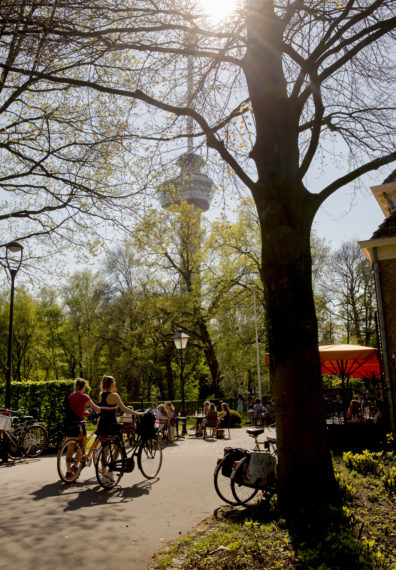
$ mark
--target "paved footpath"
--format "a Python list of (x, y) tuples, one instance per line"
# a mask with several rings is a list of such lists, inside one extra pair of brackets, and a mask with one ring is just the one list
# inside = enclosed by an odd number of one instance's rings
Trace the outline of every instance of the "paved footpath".
[(118, 487), (106, 492), (97, 485), (93, 466), (83, 470), (77, 484), (67, 485), (59, 480), (56, 467), (56, 457), (52, 455), (0, 465), (1, 492), (0, 497), (0, 568), (11, 568), (15, 570), (56, 570), (64, 568), (94, 570), (144, 570), (152, 554), (166, 543), (193, 528), (222, 504), (213, 487), (213, 474), (217, 457), (222, 457), (224, 445), (251, 447), (252, 441), (243, 428), (231, 430), (231, 439), (218, 440), (189, 437), (165, 449), (162, 468), (156, 480), (145, 480), (136, 465), (134, 472), (123, 475)]

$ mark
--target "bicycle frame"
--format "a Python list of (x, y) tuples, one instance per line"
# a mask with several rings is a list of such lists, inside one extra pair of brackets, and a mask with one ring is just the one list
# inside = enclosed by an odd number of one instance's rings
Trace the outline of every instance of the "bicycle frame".
[[(41, 454), (44, 449), (48, 436), (45, 429), (45, 422), (36, 421), (32, 416), (24, 416), (20, 421), (18, 416), (11, 416), (11, 427), (8, 429), (1, 429), (0, 434), (4, 434), (2, 445), (3, 452), (6, 447), (6, 455), (3, 461), (7, 461), (8, 456), (9, 456), (15, 459), (23, 454), (29, 457), (35, 457)], [(35, 428), (40, 428), (45, 436), (44, 446), (39, 453), (31, 455), (29, 447), (27, 451), (25, 444), (25, 436)], [(21, 414), (26, 410), (12, 410), (4, 408), (0, 408), (0, 411), (5, 411), (7, 415), (14, 414)], [(14, 422), (19, 419), (18, 423)]]

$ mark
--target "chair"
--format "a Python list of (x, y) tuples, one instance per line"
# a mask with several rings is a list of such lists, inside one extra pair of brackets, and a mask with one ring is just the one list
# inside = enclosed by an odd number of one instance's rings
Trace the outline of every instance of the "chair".
[(221, 429), (228, 430), (228, 437), (231, 438), (230, 431), (231, 418), (230, 414), (227, 414), (227, 416), (225, 418), (218, 427)]
[(217, 418), (207, 418), (202, 422), (203, 432), (203, 438), (207, 438), (207, 428), (211, 429), (209, 437), (216, 437), (218, 425)]
[(159, 438), (163, 443), (164, 444), (169, 444), (171, 441), (169, 430), (168, 420), (166, 419), (160, 419), (159, 421), (158, 432)]

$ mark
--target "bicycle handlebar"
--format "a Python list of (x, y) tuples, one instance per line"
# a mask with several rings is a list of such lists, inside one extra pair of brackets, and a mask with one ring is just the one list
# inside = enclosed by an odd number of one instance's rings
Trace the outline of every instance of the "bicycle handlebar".
[(8, 414), (18, 414), (22, 413), (26, 411), (27, 410), (23, 409), (14, 410), (6, 408), (1, 408), (0, 406), (0, 412), (8, 412)]

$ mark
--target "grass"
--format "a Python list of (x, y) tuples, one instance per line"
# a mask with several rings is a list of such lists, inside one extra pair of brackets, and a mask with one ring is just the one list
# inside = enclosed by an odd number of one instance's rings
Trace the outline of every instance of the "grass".
[[(256, 505), (250, 508), (220, 506), (212, 516), (201, 523), (196, 529), (155, 554), (149, 566), (152, 569), (170, 569), (207, 570), (212, 569), (233, 570), (243, 569), (268, 570), (277, 568), (338, 569), (358, 570), (373, 569), (396, 569), (396, 531), (395, 492), (384, 484), (384, 478), (371, 471), (362, 473), (350, 468), (351, 461), (337, 456), (334, 461), (343, 505), (329, 508), (327, 512), (311, 513), (299, 513), (293, 521), (286, 522), (278, 513), (275, 498), (268, 504)], [(388, 454), (386, 468), (392, 470), (396, 464), (395, 457)]]

